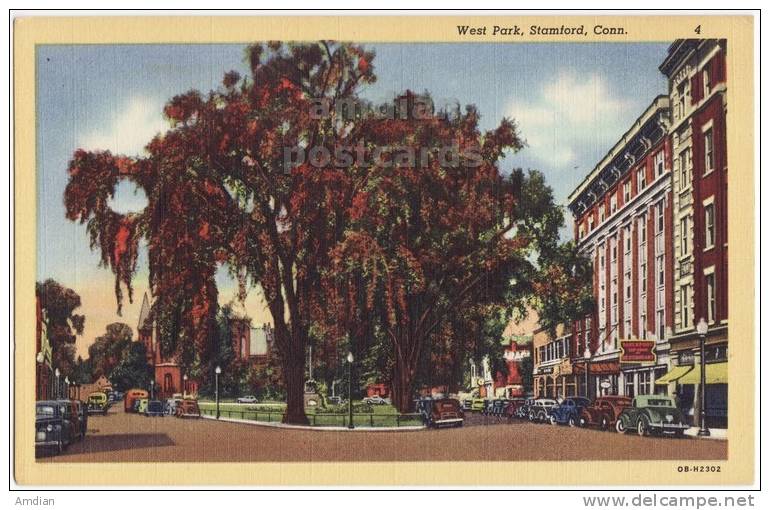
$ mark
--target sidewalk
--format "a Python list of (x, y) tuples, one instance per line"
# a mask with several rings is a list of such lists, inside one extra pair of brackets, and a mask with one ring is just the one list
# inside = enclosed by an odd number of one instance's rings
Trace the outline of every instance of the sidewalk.
[[(710, 436), (699, 438), (702, 439), (723, 440), (727, 440), (728, 438), (727, 434), (728, 430), (724, 429), (710, 428)], [(699, 427), (690, 427), (685, 431), (685, 435), (686, 435), (698, 438)]]
[[(416, 426), (386, 427), (361, 427), (357, 426), (352, 429), (346, 427), (330, 426), (311, 426), (287, 424), (276, 422), (262, 422), (254, 420), (250, 420), (220, 417), (218, 421), (253, 425), (267, 427), (300, 430), (350, 432), (359, 432), (414, 431), (422, 430), (426, 428), (424, 425)], [(216, 416), (205, 415), (201, 415), (201, 418), (217, 421)]]

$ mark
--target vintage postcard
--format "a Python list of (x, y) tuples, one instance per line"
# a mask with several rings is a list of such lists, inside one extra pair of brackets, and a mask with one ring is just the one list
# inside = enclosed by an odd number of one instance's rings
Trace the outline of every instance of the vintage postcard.
[(15, 20), (14, 50), (15, 136), (15, 480), (21, 485), (191, 485), (472, 485), (749, 485), (755, 482), (754, 191), (754, 20), (751, 15), (561, 15), (436, 16), (312, 16), (20, 17)]

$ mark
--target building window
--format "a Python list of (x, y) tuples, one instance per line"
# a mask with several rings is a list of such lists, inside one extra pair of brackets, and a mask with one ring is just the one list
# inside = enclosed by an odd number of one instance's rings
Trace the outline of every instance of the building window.
[(679, 160), (679, 190), (685, 189), (689, 186), (690, 182), (689, 168), (690, 162), (690, 149), (688, 148), (680, 153)]
[(686, 104), (685, 102), (686, 98), (686, 82), (684, 81), (677, 86), (677, 91), (678, 97), (677, 106), (675, 110), (677, 119), (678, 120), (684, 117)]
[(634, 373), (625, 373), (625, 396), (632, 398), (635, 396), (634, 387)]
[(616, 212), (617, 208), (617, 196), (613, 195), (610, 200), (610, 214), (614, 214)]
[(660, 233), (663, 232), (664, 226), (664, 212), (663, 201), (660, 201), (656, 206), (657, 229), (656, 233)]
[(617, 258), (617, 237), (613, 237), (611, 241), (611, 260), (613, 263), (616, 262)]
[(691, 304), (690, 285), (682, 285), (680, 289), (680, 304), (681, 326), (683, 328), (690, 328), (692, 325), (692, 320), (690, 310)]
[(705, 170), (704, 174), (708, 173), (714, 169), (714, 163), (713, 140), (713, 131), (711, 127), (705, 131), (704, 136), (704, 143), (705, 165)]
[(629, 180), (624, 183), (623, 188), (624, 204), (628, 203), (630, 201), (631, 197), (631, 181)]
[(639, 391), (639, 395), (647, 395), (651, 394), (651, 375), (649, 371), (641, 371), (636, 374), (638, 379)]
[(624, 239), (625, 253), (628, 254), (631, 252), (631, 240), (632, 242), (631, 230), (630, 226), (628, 226), (624, 228)]
[(637, 186), (638, 192), (640, 192), (646, 188), (646, 169), (643, 167), (637, 170)]
[(594, 226), (594, 219), (592, 215), (588, 220), (588, 231), (590, 232), (593, 230)]
[(600, 223), (604, 221), (605, 219), (605, 208), (604, 204), (603, 204), (599, 206), (599, 221)]
[(713, 323), (715, 321), (716, 313), (716, 296), (715, 279), (715, 275), (712, 271), (711, 273), (705, 275), (707, 295), (707, 319), (709, 323)]
[(647, 231), (646, 226), (647, 226), (646, 215), (642, 215), (639, 220), (639, 241), (640, 245), (644, 245), (646, 242), (646, 235)]
[(584, 236), (584, 229), (583, 225), (580, 225), (579, 230), (579, 239), (582, 239)]
[(711, 90), (711, 79), (708, 67), (707, 67), (702, 70), (703, 77), (704, 93), (704, 97), (709, 95), (709, 94)]
[(662, 309), (657, 312), (658, 341), (665, 341), (665, 335), (664, 312)]
[(656, 171), (656, 176), (659, 177), (664, 173), (664, 151), (661, 150), (656, 154), (654, 162), (655, 167)]
[(689, 216), (686, 216), (681, 219), (680, 224), (680, 238), (681, 242), (680, 247), (680, 255), (683, 257), (689, 254)]
[(704, 206), (704, 223), (705, 245), (704, 249), (708, 249), (713, 247), (715, 243), (715, 219), (714, 204), (711, 203)]
[(656, 263), (658, 271), (658, 286), (661, 287), (664, 285), (664, 281), (665, 271), (663, 260), (663, 256), (658, 256), (657, 259)]

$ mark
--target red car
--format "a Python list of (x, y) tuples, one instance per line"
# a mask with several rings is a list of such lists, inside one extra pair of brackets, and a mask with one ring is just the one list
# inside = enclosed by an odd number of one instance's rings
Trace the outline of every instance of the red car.
[(179, 418), (187, 418), (185, 417), (200, 418), (201, 415), (197, 401), (193, 399), (184, 399), (177, 404), (175, 412), (175, 416)]
[(504, 411), (504, 415), (508, 418), (516, 418), (521, 407), (526, 403), (526, 399), (522, 397), (523, 398), (512, 398), (507, 405)]
[(619, 416), (623, 410), (631, 405), (632, 399), (624, 396), (603, 396), (595, 399), (590, 405), (585, 407), (581, 413), (579, 423), (580, 427), (587, 427), (591, 426), (598, 427), (602, 430), (614, 430), (615, 424)]

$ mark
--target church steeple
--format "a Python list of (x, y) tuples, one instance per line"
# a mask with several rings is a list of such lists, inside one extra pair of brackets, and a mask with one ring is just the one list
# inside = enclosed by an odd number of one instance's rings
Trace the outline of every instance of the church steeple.
[(143, 298), (139, 318), (137, 326), (137, 331), (141, 332), (142, 331), (152, 327), (152, 324), (147, 324), (148, 319), (150, 314), (150, 306), (148, 296), (145, 291)]

